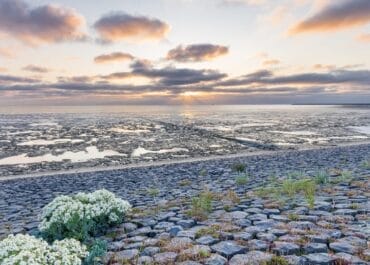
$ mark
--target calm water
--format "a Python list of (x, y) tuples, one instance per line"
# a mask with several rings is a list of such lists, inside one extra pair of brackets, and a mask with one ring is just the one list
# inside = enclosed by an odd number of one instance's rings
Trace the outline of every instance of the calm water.
[(280, 150), (319, 145), (335, 145), (349, 142), (370, 141), (370, 107), (264, 105), (233, 105), (231, 106), (97, 106), (65, 107), (61, 106), (51, 107), (0, 107), (0, 176), (5, 175), (84, 167), (121, 165), (146, 161), (165, 160), (259, 151), (263, 149)]

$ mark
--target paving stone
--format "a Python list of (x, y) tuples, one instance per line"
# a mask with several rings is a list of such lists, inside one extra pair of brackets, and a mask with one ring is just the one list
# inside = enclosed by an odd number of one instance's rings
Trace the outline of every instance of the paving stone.
[(250, 240), (248, 243), (248, 247), (250, 250), (254, 250), (265, 251), (269, 248), (269, 244), (267, 242), (260, 240), (259, 240), (253, 239), (255, 240)]
[(195, 225), (195, 221), (193, 220), (181, 220), (177, 222), (177, 225), (179, 225), (183, 227), (184, 229), (188, 229), (193, 227)]
[(139, 252), (137, 249), (131, 249), (129, 250), (125, 250), (117, 252), (116, 251), (115, 258), (116, 259), (120, 261), (128, 261), (133, 259), (138, 256)]
[(306, 254), (317, 253), (327, 253), (328, 249), (326, 244), (320, 243), (309, 243), (304, 247), (304, 251)]
[(358, 248), (354, 246), (347, 242), (336, 241), (338, 242), (329, 243), (329, 248), (336, 252), (343, 252), (351, 254), (355, 254), (358, 250)]
[(176, 259), (178, 255), (177, 253), (173, 252), (164, 252), (162, 253), (158, 253), (154, 255), (154, 261), (160, 264), (172, 264)]
[(140, 256), (137, 261), (137, 265), (148, 265), (153, 263), (153, 258), (148, 256)]
[(233, 236), (235, 240), (245, 240), (245, 241), (249, 240), (253, 238), (253, 235), (249, 233), (245, 232), (237, 232), (239, 233), (234, 233)]
[(287, 255), (289, 256), (284, 256), (284, 257), (288, 263), (290, 265), (308, 265), (307, 263), (307, 259), (301, 256), (291, 255)]
[(313, 254), (309, 254), (304, 256), (307, 260), (308, 264), (313, 265), (334, 265), (335, 263), (335, 258), (332, 256), (326, 253), (315, 253)]
[(172, 226), (168, 231), (171, 237), (173, 237), (177, 236), (177, 235), (180, 231), (184, 231), (183, 230), (182, 226), (181, 226), (175, 225), (177, 226)]
[(140, 254), (143, 256), (149, 256), (151, 257), (156, 254), (160, 252), (160, 248), (158, 247), (148, 247), (144, 248)]
[(227, 259), (223, 257), (220, 255), (216, 254), (212, 254), (209, 258), (206, 259), (205, 264), (206, 265), (225, 265), (227, 263)]
[(238, 245), (236, 242), (232, 241), (223, 241), (211, 246), (211, 249), (221, 255), (227, 258), (229, 258), (237, 254), (245, 253), (247, 250), (247, 248), (243, 246)]
[(251, 251), (246, 254), (242, 254), (236, 255), (229, 261), (229, 265), (258, 265), (262, 264), (271, 260), (272, 256), (271, 254), (259, 251)]
[(345, 263), (353, 265), (363, 265), (367, 264), (365, 261), (357, 257), (347, 253), (343, 253), (342, 252), (334, 254), (334, 258), (336, 259), (336, 263), (339, 264), (345, 264)]
[(269, 242), (272, 242), (276, 240), (277, 238), (278, 237), (271, 233), (259, 233), (256, 235), (257, 239), (258, 239)]
[(203, 245), (211, 245), (216, 243), (219, 242), (219, 239), (217, 239), (209, 235), (205, 235), (207, 236), (203, 236), (197, 239), (196, 242)]
[(300, 250), (300, 248), (297, 244), (286, 242), (276, 241), (273, 243), (272, 252), (278, 255), (287, 255), (298, 254)]

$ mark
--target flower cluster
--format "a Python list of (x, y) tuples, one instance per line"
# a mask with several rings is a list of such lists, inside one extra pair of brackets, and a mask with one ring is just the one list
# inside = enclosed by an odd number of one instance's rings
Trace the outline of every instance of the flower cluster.
[(78, 241), (73, 239), (67, 239), (60, 241), (55, 241), (52, 246), (42, 240), (29, 235), (18, 234), (16, 235), (10, 235), (2, 241), (0, 241), (0, 264), (5, 265), (47, 265), (52, 264), (75, 265), (81, 265), (84, 258), (88, 257), (88, 253), (85, 246)]
[(61, 196), (56, 198), (44, 208), (41, 217), (41, 222), (39, 226), (40, 231), (44, 233), (50, 240), (59, 239), (69, 237), (84, 241), (89, 235), (93, 235), (107, 227), (122, 222), (124, 215), (131, 209), (131, 205), (126, 201), (118, 198), (112, 193), (106, 190), (99, 190), (89, 194), (81, 193), (71, 196)]

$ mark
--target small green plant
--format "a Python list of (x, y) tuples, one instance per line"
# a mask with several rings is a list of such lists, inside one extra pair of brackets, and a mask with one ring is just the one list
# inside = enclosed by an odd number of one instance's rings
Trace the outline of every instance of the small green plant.
[(370, 159), (363, 161), (361, 165), (362, 167), (366, 169), (370, 169)]
[(240, 203), (240, 198), (236, 192), (234, 190), (230, 189), (226, 192), (226, 193), (224, 197), (224, 200), (228, 202), (230, 202), (234, 204), (236, 204)]
[(288, 173), (287, 174), (287, 178), (290, 179), (294, 179), (306, 177), (304, 176), (306, 175), (304, 171), (293, 171)]
[(232, 170), (232, 171), (242, 173), (240, 172), (245, 172), (246, 166), (244, 164), (240, 163), (235, 163), (231, 166)]
[(208, 258), (211, 254), (210, 253), (210, 252), (205, 249), (200, 249), (198, 253), (200, 259)]
[(298, 215), (294, 213), (289, 213), (288, 216), (289, 220), (294, 221), (298, 221), (299, 219), (299, 215)]
[(187, 186), (191, 185), (191, 181), (189, 180), (181, 180), (179, 183), (180, 186)]
[(264, 198), (268, 198), (274, 196), (277, 192), (278, 191), (277, 188), (271, 187), (260, 187), (253, 191), (253, 192), (256, 196)]
[(351, 171), (347, 171), (345, 170), (341, 172), (340, 176), (340, 180), (343, 182), (350, 182), (352, 179), (352, 173)]
[(105, 254), (107, 251), (107, 242), (102, 240), (95, 240), (92, 245), (93, 246), (89, 247), (89, 254), (85, 259), (83, 264), (86, 265), (96, 265), (101, 264), (101, 259)]
[(327, 171), (324, 170), (320, 170), (316, 172), (314, 176), (316, 184), (324, 185), (328, 183), (329, 183), (329, 176), (327, 172)]
[(155, 188), (149, 188), (148, 187), (147, 192), (150, 196), (155, 197), (159, 195), (160, 191), (159, 189)]
[(282, 186), (281, 188), (283, 193), (289, 195), (287, 196), (291, 197), (291, 198), (295, 196), (297, 192), (297, 181), (296, 181), (292, 179), (288, 179), (283, 181)]
[(241, 186), (246, 185), (248, 182), (248, 176), (246, 175), (239, 175), (241, 176), (236, 177), (235, 181), (236, 185)]
[(199, 229), (196, 233), (195, 236), (197, 238), (199, 238), (206, 235), (209, 235), (215, 238), (219, 238), (221, 229), (221, 226), (219, 225), (211, 225), (211, 226)]
[(200, 192), (199, 196), (192, 199), (191, 208), (188, 214), (193, 217), (200, 220), (204, 220), (207, 219), (208, 215), (212, 210), (212, 203), (213, 197), (214, 197), (212, 193), (208, 191), (205, 191), (201, 193)]
[(314, 181), (307, 179), (302, 181), (299, 184), (299, 189), (303, 192), (309, 207), (310, 208), (312, 209), (314, 206), (315, 198), (316, 184)]
[(289, 265), (289, 263), (284, 257), (280, 256), (273, 256), (271, 259), (271, 260), (264, 262), (263, 265)]
[(275, 174), (271, 175), (269, 178), (269, 182), (273, 185), (277, 183), (278, 183), (278, 176)]
[(206, 169), (203, 169), (199, 171), (199, 176), (203, 176), (202, 177), (206, 176), (208, 172), (207, 171)]
[(315, 195), (316, 185), (315, 181), (313, 181), (309, 179), (297, 180), (293, 180), (289, 179), (284, 181), (283, 180), (281, 191), (282, 189), (282, 194), (285, 194), (292, 198), (299, 193), (303, 193), (304, 196), (310, 208), (314, 208)]

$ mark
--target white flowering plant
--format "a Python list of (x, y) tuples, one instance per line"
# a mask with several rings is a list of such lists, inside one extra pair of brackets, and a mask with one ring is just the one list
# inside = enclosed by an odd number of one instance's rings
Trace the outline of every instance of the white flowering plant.
[(116, 197), (113, 193), (103, 189), (90, 193), (80, 193), (70, 196), (59, 196), (43, 208), (39, 229), (42, 233), (44, 237), (51, 241), (57, 239), (70, 238), (74, 238), (78, 240), (83, 241), (109, 227), (122, 222), (124, 217), (131, 209), (131, 205), (126, 201)]
[(0, 264), (5, 265), (48, 265), (52, 264), (57, 265), (79, 265), (83, 264), (84, 260), (89, 254), (85, 246), (75, 239), (65, 239), (61, 241), (55, 241), (51, 246), (45, 241), (29, 235), (18, 234), (16, 235), (10, 235), (0, 242)]

